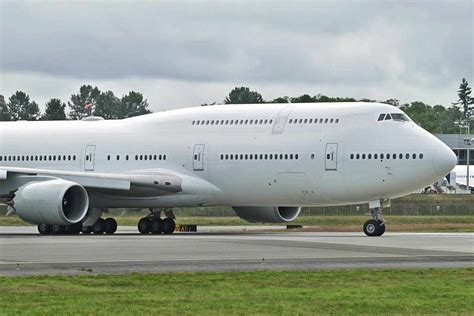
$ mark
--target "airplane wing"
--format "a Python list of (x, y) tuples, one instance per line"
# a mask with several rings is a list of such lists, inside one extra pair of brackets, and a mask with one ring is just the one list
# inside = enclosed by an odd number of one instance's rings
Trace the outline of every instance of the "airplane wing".
[(7, 167), (0, 167), (0, 196), (15, 190), (23, 184), (33, 181), (38, 181), (59, 178), (77, 183), (89, 190), (125, 191), (139, 191), (142, 189), (148, 192), (153, 192), (153, 195), (164, 195), (182, 192), (182, 187), (183, 179), (190, 177), (169, 170), (159, 169), (151, 169), (141, 170), (125, 173), (107, 173), (85, 172), (67, 171), (42, 169)]

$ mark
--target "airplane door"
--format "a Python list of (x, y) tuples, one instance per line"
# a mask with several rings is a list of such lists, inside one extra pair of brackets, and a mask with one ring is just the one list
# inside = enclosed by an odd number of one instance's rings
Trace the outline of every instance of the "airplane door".
[(325, 169), (329, 171), (333, 170), (331, 171), (337, 170), (337, 154), (338, 144), (336, 143), (327, 143), (326, 146), (325, 165)]
[(203, 144), (197, 144), (194, 146), (193, 155), (193, 170), (196, 171), (203, 171), (204, 169), (204, 155), (205, 145)]
[(87, 145), (85, 150), (84, 165), (84, 170), (87, 171), (94, 171), (95, 163), (95, 152), (96, 146), (94, 145)]
[(283, 131), (287, 121), (289, 115), (291, 111), (291, 109), (289, 108), (285, 108), (279, 112), (278, 116), (275, 120), (275, 122), (273, 128), (272, 133), (277, 134), (281, 134)]

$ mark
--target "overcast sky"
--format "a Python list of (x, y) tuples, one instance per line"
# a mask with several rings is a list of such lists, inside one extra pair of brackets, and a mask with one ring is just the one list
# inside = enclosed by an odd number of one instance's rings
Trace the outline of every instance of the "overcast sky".
[(84, 83), (96, 85), (102, 90), (112, 90), (118, 97), (132, 90), (144, 93), (154, 111), (199, 105), (205, 102), (221, 102), (234, 86), (247, 86), (261, 93), (266, 100), (285, 95), (294, 96), (306, 93), (383, 100), (396, 97), (403, 102), (419, 100), (432, 104), (450, 104), (457, 99), (456, 89), (464, 76), (473, 86), (474, 9), (472, 0), (432, 1), (251, 1), (191, 2), (63, 1), (15, 1), (1, 0), (0, 91), (7, 98), (17, 90), (25, 91), (41, 105), (50, 98), (58, 97), (66, 101)]

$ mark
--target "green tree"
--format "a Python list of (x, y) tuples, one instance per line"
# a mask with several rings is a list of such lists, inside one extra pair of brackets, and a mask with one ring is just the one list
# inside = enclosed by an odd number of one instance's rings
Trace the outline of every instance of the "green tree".
[(255, 91), (249, 91), (251, 90), (247, 87), (236, 87), (229, 93), (228, 97), (226, 97), (224, 102), (227, 104), (247, 104), (260, 103), (264, 103), (264, 101), (262, 95)]
[(128, 94), (123, 96), (120, 101), (121, 105), (120, 114), (119, 112), (118, 118), (124, 118), (137, 116), (150, 113), (152, 112), (148, 108), (149, 105), (147, 101), (140, 92), (130, 91)]
[(37, 120), (40, 116), (40, 112), (39, 107), (36, 102), (30, 101), (30, 97), (25, 93), (21, 91), (16, 91), (9, 99), (7, 106), (9, 114), (12, 120)]
[(384, 103), (394, 106), (399, 107), (400, 105), (400, 101), (398, 99), (394, 98), (390, 99), (389, 99), (383, 102)]
[(282, 97), (279, 97), (272, 100), (271, 103), (290, 103), (291, 101), (290, 97), (286, 96)]
[(7, 105), (5, 101), (5, 99), (3, 95), (0, 95), (0, 121), (8, 121), (11, 119), (10, 116)]
[(466, 79), (464, 78), (463, 77), (458, 90), (458, 101), (452, 104), (456, 106), (461, 106), (462, 114), (461, 119), (469, 122), (469, 124), (473, 124), (470, 120), (472, 115), (472, 111), (474, 110), (473, 103), (474, 105), (474, 98), (471, 97), (471, 89)]
[(290, 97), (291, 103), (306, 103), (317, 102), (315, 97), (313, 97), (307, 94), (302, 95), (297, 97)]
[(121, 103), (120, 99), (116, 97), (112, 91), (102, 92), (96, 99), (96, 103), (94, 111), (94, 115), (102, 117), (105, 119), (116, 119), (120, 118), (123, 114)]
[(46, 104), (46, 107), (45, 112), (41, 119), (44, 120), (67, 120), (65, 111), (66, 105), (67, 104), (63, 103), (60, 99), (58, 99), (52, 98), (54, 99), (50, 99)]
[(92, 114), (94, 109), (86, 109), (86, 104), (92, 104), (93, 108), (97, 103), (97, 99), (101, 94), (100, 90), (96, 87), (92, 87), (91, 85), (82, 85), (80, 88), (79, 93), (71, 95), (71, 101), (67, 103), (70, 109), (71, 109), (69, 113), (70, 118), (75, 120), (79, 120)]

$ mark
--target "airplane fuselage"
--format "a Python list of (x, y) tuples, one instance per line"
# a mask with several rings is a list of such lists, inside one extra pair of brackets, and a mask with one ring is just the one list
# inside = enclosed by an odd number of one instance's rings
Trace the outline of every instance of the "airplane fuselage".
[(184, 109), (157, 113), (123, 120), (103, 121), (8, 122), (0, 124), (0, 166), (48, 169), (95, 173), (122, 173), (169, 170), (184, 175), (200, 178), (210, 185), (196, 190), (194, 194), (175, 194), (156, 196), (153, 189), (107, 192), (98, 190), (89, 192), (91, 207), (163, 207), (209, 205), (251, 206), (279, 205), (292, 206), (315, 205), (337, 205), (353, 203), (365, 203), (372, 200), (387, 199), (407, 194), (432, 183), (448, 172), (453, 160), (449, 148), (410, 120), (396, 119), (379, 119), (381, 114), (404, 114), (399, 109), (385, 104), (365, 103), (332, 103), (328, 104), (283, 104), (225, 105)]

